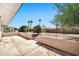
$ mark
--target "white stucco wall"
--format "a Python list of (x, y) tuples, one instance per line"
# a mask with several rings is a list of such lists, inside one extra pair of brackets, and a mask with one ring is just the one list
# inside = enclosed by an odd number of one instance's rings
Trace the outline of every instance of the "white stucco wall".
[(3, 25), (8, 25), (13, 18), (16, 14), (16, 13), (19, 9), (22, 4), (20, 3), (4, 3), (0, 4), (0, 12), (1, 20)]
[(0, 29), (0, 39), (2, 37), (1, 32), (1, 26)]
[(13, 18), (16, 14), (20, 7), (21, 7), (22, 3), (4, 3), (0, 4), (0, 17), (1, 15), (0, 20), (0, 37), (2, 37), (1, 33), (2, 31), (1, 30), (1, 26), (4, 25), (8, 25)]

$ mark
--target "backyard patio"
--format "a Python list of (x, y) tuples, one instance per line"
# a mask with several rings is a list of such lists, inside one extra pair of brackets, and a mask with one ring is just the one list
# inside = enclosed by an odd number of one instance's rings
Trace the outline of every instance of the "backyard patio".
[[(61, 4), (56, 5), (58, 4), (53, 4), (55, 8), (56, 6), (58, 11), (58, 12), (54, 9), (52, 10), (52, 5), (50, 4), (44, 4), (46, 5), (42, 4), (40, 5), (39, 3), (37, 4), (31, 4), (34, 6), (36, 5), (41, 7), (39, 8), (37, 7), (32, 7), (31, 5), (24, 3), (26, 4), (19, 3), (3, 4), (4, 3), (0, 4), (0, 11), (1, 9), (0, 14), (0, 56), (79, 56), (79, 22), (78, 24), (79, 20), (78, 18), (79, 14), (73, 11), (75, 10), (75, 11), (79, 12), (79, 11), (77, 11), (77, 8), (79, 9), (78, 4), (65, 4), (61, 5)], [(52, 11), (56, 11), (55, 13), (59, 13), (53, 15)], [(46, 9), (43, 10), (43, 9), (45, 5)], [(13, 24), (11, 22), (13, 19), (14, 18)], [(52, 21), (52, 17), (55, 17), (55, 19), (53, 19)], [(28, 10), (28, 5), (30, 6)], [(27, 7), (27, 8), (25, 7), (26, 5)], [(67, 6), (68, 8), (68, 9), (66, 8)], [(77, 7), (76, 10), (75, 7)], [(32, 10), (33, 8), (35, 10)], [(44, 12), (45, 10), (45, 13), (42, 12)], [(62, 10), (61, 8), (62, 6)], [(30, 9), (31, 7), (32, 9)], [(39, 12), (40, 10), (41, 12)], [(23, 15), (22, 13), (23, 11)], [(73, 14), (74, 12), (74, 16)], [(53, 16), (51, 16), (52, 14)], [(42, 16), (42, 20), (41, 18)], [(51, 20), (49, 20), (50, 18)], [(10, 25), (9, 23), (10, 23), (11, 23)], [(48, 7), (49, 6), (51, 7)], [(67, 17), (68, 16), (70, 17)], [(49, 18), (46, 18), (47, 17)], [(29, 19), (30, 18), (32, 19)], [(75, 19), (77, 20), (74, 20)]]

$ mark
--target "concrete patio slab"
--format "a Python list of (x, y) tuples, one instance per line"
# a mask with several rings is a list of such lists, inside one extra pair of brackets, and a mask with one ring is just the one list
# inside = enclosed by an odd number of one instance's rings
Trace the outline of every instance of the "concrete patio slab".
[(25, 40), (25, 39), (21, 37), (15, 36), (13, 40), (12, 38), (14, 37), (11, 37), (12, 40), (15, 44), (15, 46), (21, 53), (23, 56), (26, 52), (27, 53), (32, 50), (38, 47), (39, 47), (36, 43), (35, 45), (36, 41), (32, 40)]
[(0, 56), (10, 56), (13, 55), (11, 56), (15, 55), (13, 56), (21, 55), (17, 49), (11, 41), (10, 39), (5, 37), (6, 38), (2, 38), (4, 39), (0, 42)]
[(26, 39), (19, 36), (9, 36), (7, 37), (3, 37), (0, 43), (0, 56), (54, 56), (58, 55), (58, 54), (48, 49), (37, 44), (36, 45), (37, 41), (31, 40), (26, 40)]
[(55, 56), (59, 54), (56, 54), (56, 53), (45, 48), (41, 46), (36, 49), (32, 51), (25, 55), (28, 56)]

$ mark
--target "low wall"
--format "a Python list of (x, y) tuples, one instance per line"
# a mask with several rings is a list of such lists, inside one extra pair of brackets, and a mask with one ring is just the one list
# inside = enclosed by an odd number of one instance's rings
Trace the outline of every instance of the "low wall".
[(18, 35), (18, 32), (10, 32), (6, 33), (2, 33), (3, 38), (4, 37), (7, 36), (11, 36)]
[(18, 35), (24, 38), (29, 40), (32, 39), (32, 35), (30, 35), (26, 33), (20, 32)]
[(64, 39), (58, 39), (56, 38), (57, 39), (53, 38), (48, 37), (50, 38), (46, 37), (38, 36), (36, 39), (36, 41), (40, 42), (47, 45), (58, 49), (69, 53), (74, 55), (78, 55), (79, 57), (79, 42), (72, 41)]
[(8, 33), (2, 33), (2, 35), (3, 37), (8, 36), (14, 36), (18, 35), (24, 38), (29, 40), (32, 39), (32, 35), (26, 34), (28, 33), (20, 32), (15, 33), (17, 32), (10, 32)]

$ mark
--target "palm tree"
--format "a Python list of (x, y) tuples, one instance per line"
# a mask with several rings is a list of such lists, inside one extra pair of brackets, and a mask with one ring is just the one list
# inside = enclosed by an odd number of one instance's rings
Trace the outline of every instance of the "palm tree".
[(41, 19), (39, 19), (39, 25), (41, 25)]
[(30, 31), (31, 29), (31, 28), (33, 21), (31, 20), (28, 21), (28, 27)]

